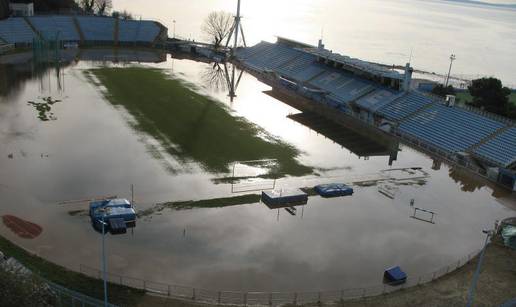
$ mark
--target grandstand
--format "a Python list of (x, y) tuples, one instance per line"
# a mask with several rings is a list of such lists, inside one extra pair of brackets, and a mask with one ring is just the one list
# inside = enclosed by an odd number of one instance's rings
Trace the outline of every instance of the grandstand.
[(40, 34), (45, 38), (50, 35), (52, 37), (57, 36), (62, 41), (80, 41), (80, 37), (78, 32), (74, 24), (73, 18), (69, 16), (36, 16), (27, 18), (29, 21)]
[(154, 22), (150, 21), (143, 21), (123, 20), (119, 20), (119, 34), (118, 38), (119, 42), (129, 43), (134, 42), (145, 42), (152, 41), (156, 39), (160, 33), (160, 28), (158, 24)]
[(32, 43), (33, 39), (37, 37), (37, 35), (32, 29), (25, 19), (20, 17), (14, 17), (16, 18), (11, 18), (0, 20), (0, 37), (5, 41), (10, 44), (20, 45), (24, 45)]
[(402, 122), (399, 127), (399, 132), (417, 137), (425, 142), (433, 145), (444, 151), (452, 153), (464, 152), (474, 145), (498, 130), (504, 127), (504, 124), (457, 107), (449, 107), (438, 103), (431, 106)]
[(420, 93), (416, 92), (408, 92), (398, 99), (395, 100), (388, 103), (377, 111), (378, 114), (390, 120), (399, 121), (405, 118), (427, 106), (433, 103), (433, 101), (427, 97)]
[(418, 144), (424, 144), (425, 148), (433, 148), (432, 152), (446, 153), (447, 158), (454, 157), (456, 162), (462, 157), (469, 157), (471, 165), (480, 165), (484, 168), (493, 167), (516, 169), (516, 128), (514, 122), (458, 106), (450, 106), (443, 100), (410, 89), (412, 68), (407, 64), (404, 74), (382, 66), (337, 54), (325, 49), (321, 42), (318, 47), (303, 44), (280, 37), (277, 43), (262, 42), (249, 48), (240, 48), (235, 51), (235, 60), (247, 69), (272, 85), (285, 87), (292, 91), (349, 115), (356, 117), (369, 124), (377, 127), (389, 123), (391, 133), (412, 140), (416, 139)]
[(67, 42), (75, 42), (87, 45), (114, 45), (118, 42), (125, 43), (137, 43), (140, 45), (154, 45), (155, 42), (167, 39), (167, 29), (162, 25), (156, 22), (147, 20), (133, 21), (119, 20), (111, 17), (50, 15), (51, 16), (35, 16), (26, 18), (18, 17), (12, 17), (4, 20), (0, 20), (0, 40), (16, 46), (24, 46), (31, 45), (34, 39), (40, 37), (44, 39), (48, 36), (53, 38), (58, 37), (60, 41)]
[(489, 161), (494, 165), (500, 165), (506, 168), (512, 168), (516, 167), (516, 127), (510, 127), (505, 129), (499, 134), (487, 141), (483, 143), (474, 150), (473, 154), (479, 158)]
[(113, 42), (115, 37), (115, 19), (113, 18), (90, 16), (78, 16), (77, 20), (86, 41), (95, 42)]

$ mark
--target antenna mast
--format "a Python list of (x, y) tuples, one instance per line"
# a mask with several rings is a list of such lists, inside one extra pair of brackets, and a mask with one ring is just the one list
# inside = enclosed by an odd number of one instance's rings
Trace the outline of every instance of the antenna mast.
[(244, 46), (247, 47), (244, 33), (243, 28), (241, 22), (240, 7), (241, 9), (241, 0), (238, 0), (237, 9), (237, 13), (235, 17), (233, 26), (232, 27), (226, 43), (226, 49), (229, 45), (229, 43), (232, 37), (234, 36), (234, 42), (233, 49), (236, 49), (238, 45), (238, 38), (239, 32), (241, 33), (243, 41)]

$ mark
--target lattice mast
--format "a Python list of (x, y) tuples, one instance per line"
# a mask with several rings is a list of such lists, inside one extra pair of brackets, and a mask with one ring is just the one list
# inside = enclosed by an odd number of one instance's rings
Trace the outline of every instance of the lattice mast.
[(234, 22), (230, 33), (226, 42), (226, 48), (228, 47), (230, 42), (233, 37), (234, 40), (233, 49), (236, 49), (238, 46), (238, 40), (239, 32), (242, 36), (242, 40), (245, 48), (246, 47), (247, 47), (244, 33), (243, 28), (241, 21), (241, 16), (240, 12), (241, 4), (241, 0), (238, 0), (237, 8), (237, 12), (235, 16)]

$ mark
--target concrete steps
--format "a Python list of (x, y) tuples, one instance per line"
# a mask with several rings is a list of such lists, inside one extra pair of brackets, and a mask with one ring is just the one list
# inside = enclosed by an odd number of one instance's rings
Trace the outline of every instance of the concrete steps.
[(41, 39), (43, 39), (42, 35), (41, 34), (34, 26), (27, 17), (24, 16), (23, 18), (24, 20), (35, 34)]
[(503, 133), (513, 127), (514, 126), (508, 125), (497, 130), (493, 133), (489, 135), (472, 146), (466, 150), (467, 152), (472, 153), (478, 149), (481, 146), (492, 140)]

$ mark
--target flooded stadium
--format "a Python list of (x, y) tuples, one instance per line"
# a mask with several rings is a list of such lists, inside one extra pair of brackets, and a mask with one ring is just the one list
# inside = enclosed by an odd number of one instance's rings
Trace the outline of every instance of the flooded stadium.
[[(299, 1), (173, 0), (112, 0), (72, 1), (72, 6), (43, 10), (40, 2), (0, 0), (0, 272), (41, 278), (45, 286), (32, 287), (56, 297), (56, 305), (76, 305), (151, 306), (190, 301), (221, 305), (261, 305), (272, 306), (335, 303), (381, 305), (460, 305), (477, 290), (477, 304), (492, 305), (515, 296), (514, 247), (516, 236), (516, 122), (510, 118), (516, 110), (516, 76), (512, 50), (516, 50), (516, 5), (510, 0), (351, 0)], [(481, 104), (472, 84), (485, 76), (499, 77), (501, 105), (495, 111), (489, 96)], [(477, 263), (483, 278), (472, 277)], [(450, 93), (433, 92), (440, 87)]]
[[(495, 221), (513, 216), (516, 205), (510, 192), (420, 152), (393, 139), (381, 140), (328, 122), (311, 113), (304, 113), (290, 106), (292, 101), (244, 72), (234, 97), (229, 98), (222, 67), (149, 52), (92, 49), (69, 55), (70, 60), (57, 65), (39, 66), (32, 62), (30, 55), (17, 54), (3, 59), (0, 65), (0, 80), (10, 80), (0, 90), (0, 216), (10, 215), (38, 230), (34, 235), (19, 234), (12, 222), (0, 224), (0, 233), (17, 244), (49, 260), (77, 271), (82, 267), (100, 269), (100, 236), (92, 230), (87, 212), (87, 200), (114, 195), (134, 200), (140, 215), (137, 227), (126, 235), (107, 237), (108, 270), (113, 273), (170, 284), (188, 285), (219, 290), (304, 291), (381, 285), (384, 268), (400, 264), (410, 276), (422, 276), (449, 265), (482, 248), (482, 229), (492, 227)], [(333, 200), (310, 195), (308, 203), (289, 210), (271, 209), (253, 198), (237, 198), (273, 188), (303, 188), (331, 182), (353, 183), (354, 195)], [(221, 199), (208, 205), (173, 205), (179, 202)], [(424, 214), (415, 216), (415, 207), (435, 213), (431, 224)]]

